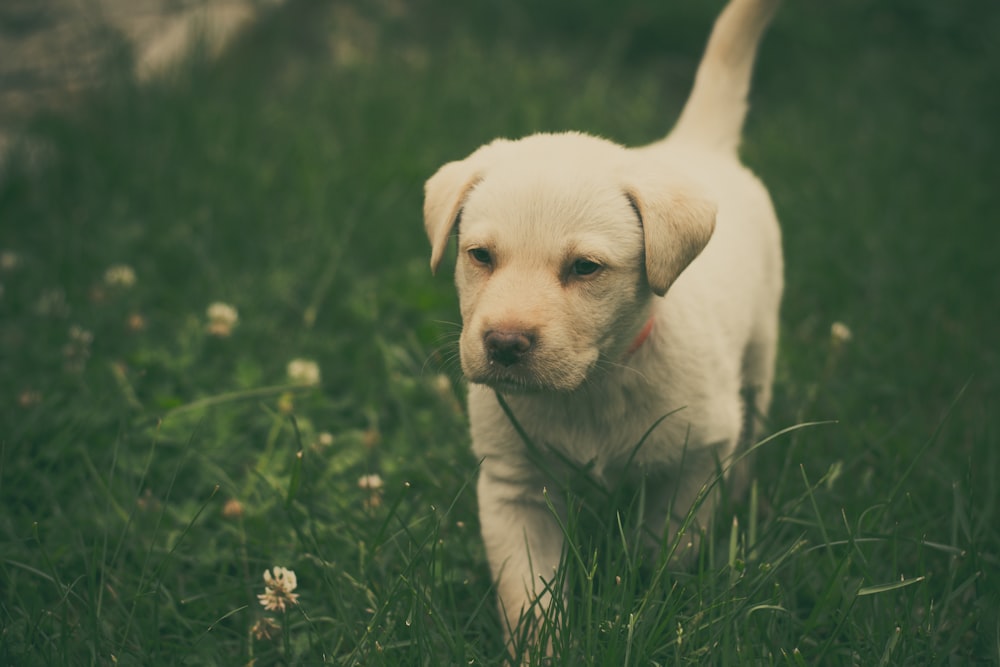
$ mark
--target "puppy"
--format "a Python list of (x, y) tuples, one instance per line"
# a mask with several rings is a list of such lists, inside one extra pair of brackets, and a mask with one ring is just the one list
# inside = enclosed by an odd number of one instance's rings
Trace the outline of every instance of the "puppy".
[[(672, 132), (663, 140), (634, 150), (581, 133), (537, 134), (515, 141), (497, 139), (462, 160), (444, 165), (426, 184), (424, 214), (433, 271), (440, 265), (453, 229), (458, 237), (456, 280), (463, 326), (460, 341), (461, 365), (466, 376), (473, 449), (482, 462), (477, 488), (483, 538), (508, 630), (515, 629), (527, 609), (543, 610), (565, 544), (556, 513), (561, 510), (544, 462), (570, 461), (608, 485), (644, 478), (647, 486), (645, 518), (658, 544), (674, 536), (721, 463), (726, 467), (751, 420), (767, 412), (771, 394), (783, 277), (780, 231), (769, 195), (758, 179), (740, 164), (737, 152), (756, 47), (777, 5), (777, 0), (731, 0), (715, 24), (689, 100)], [(711, 517), (711, 501), (695, 509), (694, 521), (703, 528)]]

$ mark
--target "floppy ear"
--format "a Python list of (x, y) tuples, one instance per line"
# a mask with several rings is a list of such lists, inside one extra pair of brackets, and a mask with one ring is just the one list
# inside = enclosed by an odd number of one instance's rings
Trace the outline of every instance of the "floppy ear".
[(682, 272), (702, 251), (713, 234), (716, 217), (716, 205), (698, 194), (684, 190), (659, 187), (627, 188), (626, 193), (642, 224), (645, 249), (645, 264), (648, 283), (655, 294), (663, 296)]
[(490, 143), (479, 148), (463, 160), (446, 163), (425, 183), (424, 218), (425, 229), (430, 241), (432, 249), (430, 265), (432, 272), (436, 272), (447, 246), (448, 238), (458, 219), (468, 194), (479, 182), (483, 177), (487, 164), (493, 162), (498, 151), (512, 143), (507, 139), (495, 139)]
[(450, 233), (456, 222), (467, 194), (482, 177), (472, 156), (464, 160), (446, 163), (425, 183), (424, 218), (425, 229), (430, 241), (432, 249), (430, 265), (433, 274), (437, 270), (446, 248)]

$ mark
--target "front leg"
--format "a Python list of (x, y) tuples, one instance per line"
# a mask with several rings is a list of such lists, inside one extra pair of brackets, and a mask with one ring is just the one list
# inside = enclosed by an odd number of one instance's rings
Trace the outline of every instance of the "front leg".
[(564, 536), (551, 506), (546, 503), (544, 481), (530, 465), (516, 466), (487, 457), (482, 463), (478, 483), (478, 497), (481, 527), (492, 575), (497, 587), (501, 615), (506, 621), (505, 635), (509, 640), (527, 611), (537, 621), (552, 603), (550, 588), (556, 576), (563, 549)]
[(718, 477), (720, 469), (725, 470), (736, 441), (734, 436), (730, 440), (714, 446), (692, 447), (685, 453), (683, 462), (674, 469), (655, 474), (647, 480), (647, 495), (646, 518), (649, 531), (647, 544), (655, 554), (662, 546), (668, 548), (672, 546), (682, 528), (687, 524), (685, 535), (681, 536), (672, 557), (675, 562), (686, 564), (692, 563), (699, 550), (702, 537), (709, 528), (719, 499), (720, 483)]

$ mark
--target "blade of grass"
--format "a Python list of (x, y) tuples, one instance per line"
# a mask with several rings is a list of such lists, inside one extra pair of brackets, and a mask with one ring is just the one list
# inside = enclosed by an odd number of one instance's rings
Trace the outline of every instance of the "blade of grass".
[(912, 579), (864, 587), (860, 588), (855, 595), (858, 597), (873, 595), (896, 590), (921, 582), (925, 580), (925, 576), (919, 576)]

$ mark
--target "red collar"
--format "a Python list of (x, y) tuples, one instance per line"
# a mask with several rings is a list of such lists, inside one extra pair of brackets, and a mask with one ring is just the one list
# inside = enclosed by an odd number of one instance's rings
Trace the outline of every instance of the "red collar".
[(654, 316), (650, 316), (650, 317), (629, 347), (627, 351), (627, 355), (630, 355), (637, 351), (640, 346), (647, 340), (652, 330), (654, 323)]

